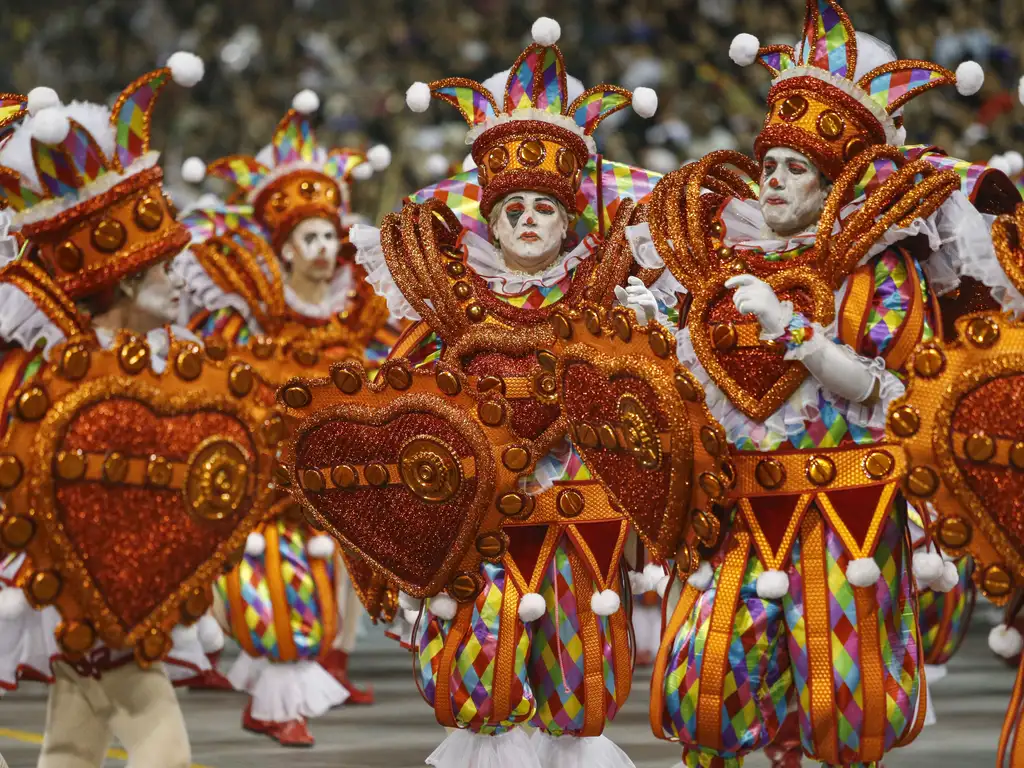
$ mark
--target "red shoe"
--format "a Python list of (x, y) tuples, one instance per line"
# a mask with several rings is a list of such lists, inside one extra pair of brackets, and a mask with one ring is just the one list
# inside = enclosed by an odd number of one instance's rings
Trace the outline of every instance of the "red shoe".
[(190, 690), (207, 691), (233, 691), (235, 690), (227, 678), (215, 669), (211, 669), (202, 672), (184, 683)]
[(284, 723), (275, 724), (269, 735), (285, 747), (312, 747), (316, 744), (314, 738), (309, 730), (305, 719), (295, 720)]
[(276, 724), (255, 719), (251, 713), (252, 702), (251, 698), (243, 713), (242, 722), (242, 728), (247, 731), (259, 734), (270, 734)]
[(320, 664), (331, 676), (348, 690), (350, 695), (345, 703), (357, 705), (369, 705), (375, 702), (372, 685), (362, 689), (357, 687), (349, 680), (348, 669), (349, 654), (337, 649), (332, 649)]

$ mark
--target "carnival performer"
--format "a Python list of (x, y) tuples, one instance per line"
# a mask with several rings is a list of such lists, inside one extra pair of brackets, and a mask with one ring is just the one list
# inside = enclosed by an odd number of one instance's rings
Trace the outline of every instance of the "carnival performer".
[[(190, 53), (175, 53), (164, 67), (140, 78), (125, 89), (114, 108), (76, 101), (64, 106), (51, 88), (36, 88), (21, 103), (22, 111), (0, 147), (0, 199), (13, 210), (11, 225), (25, 245), (16, 259), (8, 237), (1, 251), (6, 263), (0, 274), (0, 333), (5, 431), (10, 417), (13, 392), (36, 374), (53, 346), (75, 335), (91, 335), (108, 347), (123, 328), (146, 338), (154, 369), (163, 368), (171, 338), (166, 326), (176, 319), (181, 286), (168, 273), (169, 260), (188, 242), (188, 232), (176, 223), (163, 193), (157, 152), (149, 151), (150, 113), (163, 87), (172, 80), (189, 88), (203, 77), (203, 62)], [(138, 665), (131, 649), (115, 651), (98, 642), (87, 652), (71, 658), (54, 639), (63, 630), (56, 607), (36, 610), (25, 601), (18, 572), (27, 563), (21, 553), (6, 560), (0, 597), (0, 684), (10, 690), (23, 674), (50, 683), (46, 727), (38, 765), (42, 768), (82, 768), (102, 765), (113, 736), (126, 748), (131, 764), (168, 768), (189, 768), (192, 759), (184, 720), (164, 664)], [(183, 632), (183, 646), (170, 661), (191, 671), (209, 668), (196, 640)], [(19, 549), (5, 538), (4, 546)]]
[[(527, 339), (544, 329), (552, 309), (575, 305), (587, 290), (595, 297), (615, 296), (611, 288), (626, 281), (633, 259), (596, 258), (617, 205), (623, 218), (628, 213), (612, 178), (645, 194), (650, 174), (603, 161), (590, 134), (605, 117), (630, 105), (642, 116), (651, 116), (657, 107), (654, 91), (601, 85), (573, 95), (558, 46), (559, 25), (551, 19), (539, 19), (533, 26), (533, 41), (510, 70), (482, 84), (461, 77), (412, 85), (406, 94), (409, 108), (422, 113), (435, 98), (454, 106), (471, 127), (467, 139), (477, 168), (414, 195), (400, 213), (386, 217), (381, 230), (357, 226), (350, 235), (371, 282), (396, 314), (416, 321), (391, 352), (420, 368), (444, 359), (456, 362), (481, 390), (498, 386), (512, 404), (516, 432), (553, 447), (518, 494), (510, 494), (502, 534), (509, 542), (479, 567), (480, 592), (453, 596), (444, 592), (426, 601), (413, 639), (418, 685), (441, 725), (455, 728), (426, 762), (439, 768), (500, 767), (631, 766), (629, 758), (601, 733), (628, 697), (632, 667), (625, 588), (620, 571), (629, 521), (615, 510), (564, 434), (546, 434), (559, 409), (530, 383), (541, 371)], [(419, 227), (419, 245), (406, 238), (416, 217), (435, 216), (458, 235), (455, 247), (445, 246), (446, 262), (423, 267), (439, 273), (430, 287), (423, 281), (419, 259), (440, 246)], [(648, 319), (656, 309), (632, 302), (637, 283), (629, 283), (627, 302)], [(529, 723), (538, 728), (532, 742), (520, 726)], [(403, 610), (421, 609), (418, 602), (402, 598)]]
[[(226, 344), (229, 349), (250, 349), (259, 374), (273, 387), (324, 362), (339, 359), (381, 361), (398, 335), (389, 321), (385, 302), (374, 295), (361, 268), (353, 263), (347, 232), (355, 219), (350, 207), (352, 181), (387, 167), (391, 152), (379, 145), (366, 152), (340, 148), (328, 150), (317, 143), (310, 120), (320, 104), (315, 92), (299, 92), (265, 150), (255, 157), (230, 156), (205, 167), (197, 157), (186, 161), (183, 176), (199, 183), (206, 173), (234, 184), (230, 204), (204, 198), (181, 218), (193, 233), (193, 246), (177, 258), (174, 269), (187, 286), (182, 319), (210, 344)], [(226, 631), (241, 645), (242, 652), (227, 676), (233, 685), (251, 696), (243, 716), (243, 728), (270, 736), (284, 746), (313, 746), (314, 740), (306, 720), (344, 703), (372, 704), (372, 689), (359, 689), (350, 682), (348, 667), (363, 610), (348, 570), (332, 539), (315, 531), (286, 496), (278, 506), (280, 514), (250, 536), (243, 561), (218, 584), (216, 611)]]
[[(729, 52), (739, 64), (761, 63), (774, 77), (766, 123), (755, 144), (756, 163), (734, 152), (717, 152), (661, 181), (652, 199), (648, 228), (630, 233), (634, 244), (649, 238), (688, 292), (685, 319), (678, 335), (678, 357), (705, 386), (709, 408), (730, 436), (733, 476), (721, 479), (732, 502), (723, 513), (724, 540), (687, 581), (669, 592), (668, 623), (652, 681), (652, 725), (657, 736), (681, 741), (686, 766), (734, 766), (775, 739), (790, 707), (795, 708), (803, 752), (827, 765), (875, 765), (886, 752), (915, 738), (924, 720), (921, 640), (917, 623), (905, 500), (898, 488), (906, 460), (899, 447), (885, 444), (886, 406), (903, 393), (903, 365), (918, 342), (931, 338), (937, 325), (929, 295), (929, 276), (944, 267), (956, 274), (963, 267), (962, 243), (988, 236), (988, 224), (960, 191), (958, 174), (907, 158), (892, 145), (903, 140), (892, 114), (923, 90), (954, 82), (962, 94), (977, 92), (983, 78), (979, 65), (968, 61), (954, 73), (926, 62), (868, 62), (872, 47), (857, 37), (846, 13), (833, 0), (809, 0), (801, 45), (761, 47), (751, 35), (738, 36)], [(957, 583), (955, 567), (940, 564), (936, 580), (917, 587), (947, 588)], [(760, 196), (754, 195), (729, 164), (760, 182)]]

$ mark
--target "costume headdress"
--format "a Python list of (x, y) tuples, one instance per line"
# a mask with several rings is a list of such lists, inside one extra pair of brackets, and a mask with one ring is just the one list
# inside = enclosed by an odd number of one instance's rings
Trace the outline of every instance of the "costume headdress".
[[(150, 120), (158, 96), (170, 80), (190, 88), (203, 77), (203, 62), (191, 53), (179, 52), (170, 57), (166, 66), (140, 77), (121, 92), (112, 109), (97, 104), (74, 101), (64, 106), (51, 88), (35, 88), (25, 99), (16, 124), (0, 146), (0, 205), (13, 209), (12, 228), (27, 239), (35, 257), (47, 268), (57, 285), (72, 299), (92, 294), (115, 285), (121, 279), (175, 254), (190, 241), (186, 229), (177, 223), (163, 192), (161, 168), (157, 167), (158, 153), (150, 150)], [(9, 100), (0, 95), (0, 132), (4, 127), (4, 112)]]
[(730, 57), (743, 67), (758, 61), (774, 78), (768, 97), (770, 110), (754, 148), (759, 161), (769, 149), (779, 146), (791, 147), (810, 157), (828, 177), (834, 179), (851, 159), (871, 145), (899, 143), (899, 125), (894, 115), (910, 100), (929, 89), (946, 84), (955, 84), (962, 95), (971, 95), (980, 89), (985, 76), (977, 62), (963, 62), (955, 72), (925, 61), (903, 60), (887, 62), (855, 80), (858, 53), (855, 29), (837, 0), (807, 0), (803, 37), (799, 46), (775, 45), (763, 47), (753, 35), (740, 34), (731, 42)]
[(320, 106), (319, 98), (312, 90), (303, 90), (294, 97), (292, 107), (278, 124), (269, 145), (256, 156), (234, 155), (219, 159), (207, 167), (197, 158), (188, 159), (183, 168), (184, 180), (198, 184), (206, 174), (228, 181), (236, 188), (228, 202), (252, 204), (257, 221), (267, 229), (275, 249), (279, 249), (296, 225), (307, 218), (321, 217), (329, 220), (342, 230), (341, 216), (349, 212), (348, 185), (352, 178), (365, 178), (376, 170), (382, 170), (390, 164), (391, 154), (387, 147), (378, 145), (365, 152), (347, 148), (326, 149), (317, 144), (310, 117)]
[(572, 213), (576, 206), (576, 194), (590, 154), (596, 151), (592, 133), (603, 119), (631, 104), (639, 115), (650, 118), (657, 109), (657, 95), (649, 88), (638, 88), (632, 92), (617, 86), (602, 84), (589, 89), (569, 104), (565, 64), (556, 42), (561, 35), (558, 23), (544, 17), (533, 23), (533, 43), (523, 51), (511, 69), (505, 86), (503, 102), (500, 108), (491, 92), (482, 84), (466, 78), (448, 78), (430, 83), (415, 82), (407, 91), (407, 104), (414, 112), (426, 111), (433, 97), (454, 106), (471, 127), (467, 136), (484, 190), (480, 209), (486, 218), (495, 203), (510, 192), (527, 189), (552, 194)]

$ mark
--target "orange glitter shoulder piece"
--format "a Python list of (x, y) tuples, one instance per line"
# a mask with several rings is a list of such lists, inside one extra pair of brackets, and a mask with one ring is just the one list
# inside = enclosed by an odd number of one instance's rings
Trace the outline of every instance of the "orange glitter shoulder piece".
[(196, 621), (209, 608), (209, 587), (264, 514), (270, 501), (271, 454), (286, 430), (281, 414), (256, 402), (232, 374), (231, 364), (205, 361), (197, 344), (171, 339), (166, 371), (158, 375), (151, 366), (152, 354), (144, 339), (121, 331), (111, 350), (98, 349), (93, 338), (75, 337), (53, 350), (50, 363), (14, 395), (12, 424), (0, 453), (0, 496), (5, 504), (0, 520), (0, 537), (6, 549), (27, 551), (32, 567), (18, 579), (32, 606), (56, 605), (62, 616), (56, 639), (71, 656), (87, 652), (98, 639), (113, 649), (133, 647), (139, 663), (146, 665), (164, 657), (171, 648), (171, 628)]
[(1018, 205), (1013, 213), (1000, 216), (995, 220), (992, 230), (993, 243), (997, 257), (1004, 272), (1018, 292), (1024, 294), (1024, 203)]
[(325, 379), (296, 379), (282, 386), (279, 395), (295, 425), (281, 461), (288, 472), (291, 493), (323, 529), (377, 572), (415, 598), (431, 596), (446, 588), (459, 602), (471, 601), (480, 589), (479, 566), (482, 559), (499, 561), (507, 549), (507, 537), (501, 529), (504, 517), (529, 512), (530, 499), (516, 491), (519, 477), (531, 471), (539, 456), (507, 429), (509, 405), (496, 389), (481, 395), (474, 393), (465, 376), (442, 364), (432, 371), (413, 370), (407, 359), (387, 360), (371, 384), (360, 364), (336, 363)]
[(930, 522), (931, 532), (944, 550), (955, 556), (969, 552), (977, 562), (974, 579), (987, 597), (998, 604), (1006, 603), (1014, 589), (1024, 586), (1024, 410), (1021, 399), (1024, 388), (1024, 324), (995, 313), (976, 313), (957, 320), (958, 342), (945, 345), (932, 341), (918, 346), (909, 363), (907, 393), (889, 407), (887, 430), (890, 438), (902, 442), (909, 460), (904, 485), (905, 496), (916, 506), (931, 504), (940, 514)]
[(553, 351), (542, 356), (542, 363), (554, 373), (560, 402), (571, 426), (570, 435), (590, 471), (598, 478), (614, 507), (627, 515), (654, 560), (681, 557), (680, 570), (686, 574), (699, 563), (691, 532), (705, 547), (716, 544), (720, 527), (712, 506), (722, 501), (736, 475), (728, 461), (728, 445), (725, 433), (708, 411), (699, 382), (676, 361), (674, 336), (654, 321), (644, 327), (637, 324), (633, 311), (620, 307), (607, 311), (596, 305), (584, 304), (578, 311), (556, 313), (551, 322), (560, 341)]

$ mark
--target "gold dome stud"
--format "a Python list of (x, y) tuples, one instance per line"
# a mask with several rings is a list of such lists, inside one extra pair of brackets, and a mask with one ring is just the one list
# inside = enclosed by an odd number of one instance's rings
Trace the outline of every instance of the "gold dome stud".
[(85, 473), (87, 465), (85, 452), (79, 449), (77, 450), (61, 451), (57, 454), (55, 463), (57, 476), (62, 480), (69, 481), (74, 481), (80, 479)]
[(179, 377), (187, 381), (192, 381), (199, 377), (202, 372), (202, 355), (197, 348), (191, 347), (181, 351), (177, 356), (175, 363), (175, 368)]
[(923, 378), (933, 378), (939, 375), (945, 367), (945, 358), (941, 350), (935, 347), (929, 347), (918, 352), (914, 358), (914, 369), (917, 374)]
[(35, 531), (35, 524), (33, 520), (27, 517), (19, 515), (11, 515), (4, 518), (0, 530), (0, 539), (6, 547), (12, 550), (20, 550), (26, 547), (34, 537)]
[(882, 479), (891, 473), (895, 465), (895, 461), (889, 453), (882, 451), (873, 451), (864, 458), (864, 470), (868, 477), (874, 480)]
[(343, 393), (349, 395), (355, 394), (361, 389), (362, 381), (360, 377), (350, 370), (342, 368), (332, 371), (332, 379), (336, 387)]
[(983, 432), (979, 431), (967, 437), (964, 442), (964, 452), (971, 461), (977, 463), (984, 463), (988, 461), (995, 455), (996, 449), (995, 442), (992, 437)]
[(335, 487), (346, 490), (353, 488), (358, 485), (358, 476), (355, 468), (347, 464), (341, 464), (333, 468), (331, 472), (331, 478)]
[(164, 210), (159, 201), (147, 195), (142, 197), (135, 206), (133, 217), (140, 229), (147, 231), (154, 231), (159, 227), (164, 217)]
[(0, 455), (0, 490), (10, 490), (17, 486), (23, 477), (23, 469), (20, 461), (15, 455)]
[(972, 536), (972, 527), (960, 517), (944, 517), (940, 522), (937, 528), (937, 537), (943, 546), (953, 550), (961, 549), (968, 544)]
[(36, 605), (44, 606), (52, 604), (58, 597), (62, 588), (62, 581), (59, 573), (53, 570), (44, 570), (33, 573), (28, 580), (28, 592)]
[(294, 409), (299, 409), (304, 408), (310, 404), (312, 400), (312, 395), (309, 389), (303, 384), (293, 384), (285, 387), (282, 395), (282, 399), (287, 406)]
[(816, 486), (824, 486), (829, 484), (835, 479), (836, 473), (836, 468), (834, 462), (827, 457), (821, 456), (815, 456), (810, 458), (807, 464), (806, 474), (809, 481)]
[(240, 363), (233, 366), (230, 371), (228, 377), (228, 383), (230, 391), (237, 397), (243, 397), (251, 392), (255, 384), (255, 380), (253, 372), (251, 368), (248, 364)]
[(1000, 334), (1000, 329), (998, 323), (993, 319), (989, 317), (976, 317), (967, 324), (967, 337), (974, 345), (980, 348), (988, 348), (994, 345), (998, 341)]
[(127, 235), (124, 225), (115, 219), (108, 218), (101, 221), (95, 226), (91, 233), (91, 242), (98, 250), (108, 253), (115, 252), (124, 245)]
[(585, 501), (581, 493), (575, 489), (569, 488), (559, 492), (556, 503), (557, 508), (561, 516), (568, 518), (574, 518), (579, 516), (584, 511)]
[(83, 263), (83, 256), (79, 247), (73, 241), (65, 241), (55, 248), (55, 260), (58, 267), (65, 272), (74, 272), (80, 269)]
[(49, 401), (45, 391), (40, 387), (34, 386), (20, 394), (16, 401), (16, 407), (17, 415), (22, 419), (26, 421), (36, 421), (42, 418), (49, 408)]
[(57, 628), (55, 633), (61, 646), (66, 652), (77, 655), (89, 651), (96, 642), (96, 632), (88, 621), (71, 621), (61, 623)]
[(908, 405), (904, 405), (895, 409), (890, 416), (889, 421), (890, 428), (898, 436), (904, 438), (909, 438), (916, 434), (920, 427), (920, 418), (918, 412), (914, 407)]
[(755, 479), (764, 488), (770, 490), (780, 487), (785, 482), (786, 476), (785, 468), (781, 462), (774, 458), (766, 458), (759, 461), (755, 469)]
[(529, 463), (529, 453), (523, 448), (513, 446), (506, 449), (503, 455), (503, 463), (507, 469), (518, 472), (526, 468)]
[(457, 377), (449, 371), (439, 371), (436, 377), (436, 381), (439, 389), (445, 394), (451, 396), (457, 395), (461, 390), (461, 385)]

